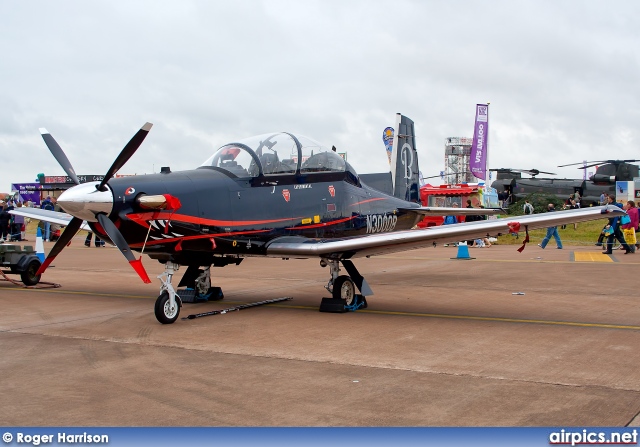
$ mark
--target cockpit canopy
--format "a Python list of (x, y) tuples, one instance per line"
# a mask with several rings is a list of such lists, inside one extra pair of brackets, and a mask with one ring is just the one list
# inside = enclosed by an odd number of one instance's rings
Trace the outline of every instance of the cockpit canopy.
[(346, 172), (348, 166), (344, 159), (334, 151), (328, 149), (312, 139), (302, 136), (295, 136), (285, 132), (260, 135), (224, 145), (200, 166), (221, 168), (239, 178), (279, 175), (307, 174), (333, 172)]

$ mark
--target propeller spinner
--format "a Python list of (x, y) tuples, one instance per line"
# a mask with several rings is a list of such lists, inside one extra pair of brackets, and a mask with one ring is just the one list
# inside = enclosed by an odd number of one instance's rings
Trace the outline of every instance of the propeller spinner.
[(141, 278), (146, 284), (151, 282), (139, 259), (135, 259), (128, 244), (118, 229), (108, 217), (113, 208), (113, 195), (108, 186), (108, 182), (131, 157), (143, 142), (152, 126), (152, 123), (146, 123), (125, 146), (109, 169), (101, 182), (95, 182), (80, 184), (74, 169), (62, 149), (46, 129), (40, 129), (43, 138), (49, 149), (64, 170), (76, 185), (60, 195), (58, 202), (62, 209), (73, 216), (73, 217), (39, 269), (37, 275), (42, 274), (55, 258), (71, 240), (76, 234), (84, 220), (91, 222), (98, 222), (108, 236), (113, 241)]

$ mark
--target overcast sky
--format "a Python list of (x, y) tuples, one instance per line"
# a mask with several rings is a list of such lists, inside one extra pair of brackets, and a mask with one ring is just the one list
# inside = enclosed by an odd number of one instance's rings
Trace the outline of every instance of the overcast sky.
[(560, 164), (613, 158), (640, 159), (640, 30), (640, 1), (617, 1), (369, 1), (187, 1), (0, 1), (0, 191), (8, 192), (11, 183), (33, 182), (37, 173), (65, 175), (43, 142), (37, 128), (44, 127), (57, 139), (79, 174), (104, 174), (127, 141), (147, 121), (155, 124), (146, 140), (120, 173), (150, 173), (165, 165), (175, 170), (196, 168), (223, 143), (272, 131), (299, 133), (348, 153), (348, 160), (359, 173), (389, 171), (382, 138), (383, 128), (394, 125), (396, 111), (415, 120), (420, 169), (426, 175), (434, 175), (444, 168), (444, 139), (451, 136), (472, 136), (476, 103), (490, 102), (489, 167), (534, 168), (558, 173), (560, 177), (582, 178), (582, 170), (555, 167)]

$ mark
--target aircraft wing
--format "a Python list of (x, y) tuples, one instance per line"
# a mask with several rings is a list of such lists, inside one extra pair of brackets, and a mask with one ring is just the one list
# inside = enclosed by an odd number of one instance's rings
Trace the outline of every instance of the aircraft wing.
[(459, 215), (463, 216), (470, 215), (486, 215), (507, 214), (507, 210), (500, 208), (468, 208), (446, 207), (420, 207), (416, 208), (400, 208), (404, 210), (427, 216), (438, 216)]
[[(11, 214), (18, 215), (34, 219), (48, 222), (64, 226), (67, 226), (73, 217), (66, 213), (27, 207), (20, 207), (8, 212)], [(91, 231), (91, 229), (85, 221), (83, 221), (80, 227), (80, 229)]]
[(427, 247), (435, 243), (447, 243), (525, 231), (572, 223), (613, 217), (626, 214), (623, 210), (615, 206), (603, 206), (553, 212), (540, 214), (516, 216), (497, 219), (447, 225), (428, 228), (337, 239), (307, 239), (300, 237), (283, 237), (275, 240), (267, 245), (267, 256), (304, 258), (321, 257), (336, 259), (346, 259), (379, 255)]

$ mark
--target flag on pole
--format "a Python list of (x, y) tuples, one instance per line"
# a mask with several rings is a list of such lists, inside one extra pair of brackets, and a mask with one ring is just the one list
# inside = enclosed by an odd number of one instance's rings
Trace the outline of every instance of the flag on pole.
[(393, 145), (394, 135), (394, 130), (392, 127), (388, 127), (384, 129), (383, 134), (383, 142), (384, 142), (388, 158), (389, 164), (391, 164), (391, 157)]
[(486, 176), (487, 147), (488, 137), (488, 104), (477, 104), (473, 140), (470, 155), (469, 166), (472, 173), (477, 178), (485, 180)]

